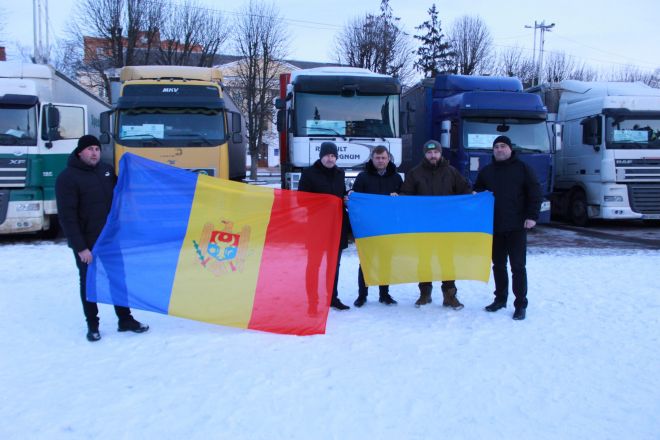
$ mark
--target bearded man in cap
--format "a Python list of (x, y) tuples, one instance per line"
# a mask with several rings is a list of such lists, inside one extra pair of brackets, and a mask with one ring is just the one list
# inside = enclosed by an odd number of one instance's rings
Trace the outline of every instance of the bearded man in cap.
[[(421, 162), (407, 173), (401, 189), (401, 195), (415, 195), (438, 196), (471, 194), (471, 189), (467, 180), (453, 167), (442, 156), (442, 146), (437, 140), (429, 140), (423, 144), (424, 157)], [(464, 307), (457, 298), (457, 290), (454, 280), (444, 280), (441, 287), (443, 294), (443, 307), (450, 307), (455, 310), (459, 310)], [(420, 296), (414, 305), (418, 307), (432, 302), (432, 282), (419, 282)]]
[[(338, 151), (335, 143), (327, 141), (322, 143), (320, 147), (319, 158), (313, 165), (303, 170), (297, 190), (308, 192), (333, 195), (340, 198), (343, 204), (347, 192), (345, 185), (345, 172), (336, 166)], [(348, 247), (348, 233), (349, 221), (345, 207), (342, 204), (342, 223), (340, 243), (337, 259), (331, 306), (338, 310), (346, 310), (350, 307), (342, 303), (338, 296), (338, 286), (339, 269), (342, 250)], [(318, 282), (318, 266), (321, 261), (308, 261), (307, 280), (309, 305), (308, 313), (315, 314), (314, 291)]]
[[(100, 162), (101, 150), (100, 141), (93, 135), (84, 135), (78, 141), (77, 147), (69, 156), (67, 166), (58, 177), (56, 183), (56, 196), (59, 220), (69, 246), (73, 251), (80, 278), (80, 294), (88, 329), (86, 337), (91, 342), (100, 340), (98, 310), (97, 304), (87, 300), (86, 289), (87, 268), (94, 258), (92, 249), (104, 226), (112, 204), (113, 192), (116, 182), (116, 177), (112, 166)], [(115, 311), (118, 318), (118, 332), (129, 331), (140, 333), (147, 331), (149, 327), (134, 319), (128, 307), (115, 306)]]
[(475, 191), (491, 191), (495, 197), (492, 253), (493, 271), (495, 286), (495, 298), (492, 304), (485, 307), (486, 311), (493, 312), (506, 307), (508, 294), (507, 258), (510, 262), (512, 275), (512, 289), (515, 296), (513, 320), (525, 320), (527, 304), (527, 285), (526, 262), (527, 231), (535, 226), (539, 216), (542, 196), (538, 180), (533, 170), (526, 164), (518, 159), (510, 138), (506, 136), (498, 136), (493, 143), (493, 161), (479, 171), (474, 187)]

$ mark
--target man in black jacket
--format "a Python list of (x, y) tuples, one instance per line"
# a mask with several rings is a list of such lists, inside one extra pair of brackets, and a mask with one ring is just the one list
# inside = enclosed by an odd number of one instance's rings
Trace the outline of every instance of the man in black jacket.
[[(429, 140), (423, 144), (424, 157), (421, 163), (406, 173), (405, 179), (401, 188), (401, 194), (406, 195), (458, 195), (471, 193), (470, 185), (464, 177), (442, 157), (442, 146), (437, 140)], [(454, 280), (447, 280), (442, 282), (441, 288), (443, 293), (443, 306), (459, 310), (463, 308), (463, 304), (457, 299), (457, 290)], [(418, 307), (432, 302), (432, 282), (419, 282), (420, 296), (414, 305)]]
[[(402, 178), (396, 171), (396, 167), (391, 161), (390, 153), (385, 146), (377, 146), (372, 150), (370, 159), (365, 166), (366, 170), (360, 173), (357, 177), (351, 191), (373, 194), (388, 195), (397, 196), (402, 184)], [(360, 264), (358, 274), (358, 297), (354, 302), (355, 307), (361, 307), (365, 304), (368, 293), (368, 288), (365, 283), (364, 277)], [(389, 305), (398, 303), (389, 295), (389, 285), (381, 285), (379, 288), (379, 302)]]
[(507, 257), (510, 261), (512, 276), (512, 289), (515, 296), (513, 320), (525, 320), (527, 304), (527, 285), (526, 262), (527, 230), (534, 227), (539, 216), (541, 201), (541, 192), (538, 180), (531, 168), (517, 158), (510, 139), (506, 136), (498, 136), (493, 143), (493, 162), (480, 170), (474, 187), (475, 191), (492, 191), (495, 198), (493, 243), (492, 250), (493, 271), (495, 284), (495, 298), (492, 304), (485, 307), (486, 311), (493, 312), (506, 307), (508, 291)]
[[(86, 288), (87, 267), (93, 260), (92, 249), (104, 226), (111, 207), (114, 187), (116, 183), (116, 177), (112, 167), (99, 161), (101, 150), (99, 140), (91, 135), (84, 135), (78, 141), (77, 148), (69, 155), (67, 167), (58, 177), (56, 183), (56, 195), (59, 220), (69, 245), (73, 251), (80, 277), (80, 294), (88, 328), (87, 339), (91, 342), (100, 340), (98, 310), (97, 303), (87, 301)], [(147, 331), (149, 327), (134, 319), (129, 308), (115, 305), (115, 311), (118, 318), (118, 331), (129, 331), (140, 333)]]
[[(345, 185), (345, 172), (336, 166), (338, 153), (337, 146), (332, 142), (323, 142), (320, 147), (319, 158), (313, 165), (303, 170), (297, 190), (309, 192), (334, 195), (342, 199), (342, 204), (347, 193)], [(342, 250), (348, 247), (348, 230), (349, 226), (346, 209), (342, 207), (343, 212), (340, 245), (338, 253), (331, 305), (336, 310), (346, 310), (350, 308), (342, 303), (338, 297), (338, 284), (339, 270)], [(316, 286), (318, 281), (318, 267), (321, 261), (313, 261), (308, 261), (307, 280), (308, 290)], [(314, 315), (315, 308), (313, 292), (308, 291), (309, 306), (308, 312)]]

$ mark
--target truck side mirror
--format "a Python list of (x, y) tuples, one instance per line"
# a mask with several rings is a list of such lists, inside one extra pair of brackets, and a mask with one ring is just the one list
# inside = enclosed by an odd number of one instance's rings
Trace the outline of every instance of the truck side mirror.
[(99, 139), (101, 143), (102, 144), (106, 144), (110, 143), (110, 137), (108, 133), (106, 132), (102, 132), (100, 135)]
[(103, 134), (109, 134), (110, 132), (110, 115), (112, 114), (112, 110), (100, 113), (100, 132)]
[(579, 123), (583, 126), (582, 143), (584, 144), (593, 146), (595, 151), (599, 151), (602, 138), (601, 133), (601, 119), (597, 116), (584, 119)]
[(286, 107), (285, 100), (284, 100), (280, 98), (276, 98), (275, 101), (275, 108), (279, 110), (284, 110)]
[(443, 120), (441, 123), (440, 138), (440, 142), (442, 147), (447, 149), (451, 148), (451, 120)]
[(277, 131), (281, 133), (285, 131), (285, 110), (279, 110), (277, 111), (276, 118)]
[(232, 112), (232, 133), (241, 133), (241, 114), (237, 112)]
[(59, 132), (60, 118), (60, 112), (55, 106), (51, 104), (47, 104), (44, 109), (46, 116), (47, 134), (48, 140), (45, 144), (45, 147), (49, 149), (53, 147), (52, 141), (55, 140), (62, 139)]
[(558, 151), (562, 149), (562, 133), (563, 127), (560, 123), (555, 123), (553, 127), (554, 133), (554, 145), (555, 151)]

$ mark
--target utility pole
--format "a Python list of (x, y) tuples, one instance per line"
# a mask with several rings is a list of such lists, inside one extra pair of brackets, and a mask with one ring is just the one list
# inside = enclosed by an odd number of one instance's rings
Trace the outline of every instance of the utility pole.
[[(550, 31), (555, 26), (555, 22), (548, 25), (545, 24), (545, 20), (539, 23), (535, 20), (533, 28), (534, 28), (534, 38), (533, 61), (536, 67), (536, 73), (535, 77), (537, 86), (540, 82), (541, 78), (540, 77), (542, 70), (543, 58), (545, 35), (544, 35), (546, 31)], [(536, 64), (536, 29), (540, 29), (539, 54), (539, 58)], [(526, 25), (525, 28), (532, 28), (532, 26)]]
[(33, 54), (34, 62), (40, 64), (46, 64), (49, 60), (49, 52), (50, 48), (49, 43), (49, 31), (48, 24), (49, 20), (48, 15), (48, 0), (33, 0), (33, 23), (34, 45), (34, 52)]

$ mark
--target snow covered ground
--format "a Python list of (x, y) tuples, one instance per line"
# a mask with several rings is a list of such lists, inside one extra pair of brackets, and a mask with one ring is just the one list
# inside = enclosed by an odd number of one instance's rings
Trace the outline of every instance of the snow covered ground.
[[(391, 293), (400, 303), (392, 308), (379, 304), (373, 287), (366, 307), (330, 313), (326, 335), (306, 337), (285, 336), (228, 328), (139, 311), (134, 315), (152, 327), (143, 335), (118, 333), (112, 307), (101, 304), (101, 342), (87, 343), (72, 253), (63, 243), (19, 241), (0, 244), (0, 389), (1, 439), (182, 439), (524, 439), (660, 439), (660, 284), (655, 279), (660, 262), (660, 251), (531, 247), (528, 262), (530, 285), (528, 316), (524, 322), (511, 320), (512, 306), (493, 314), (482, 310), (492, 299), (493, 284), (458, 281), (459, 297), (466, 307), (459, 312), (441, 308), (439, 286), (435, 287), (433, 304), (416, 310), (412, 305), (417, 296), (417, 285), (392, 286)], [(340, 276), (340, 297), (351, 305), (356, 295), (358, 257), (352, 246), (344, 254)]]

